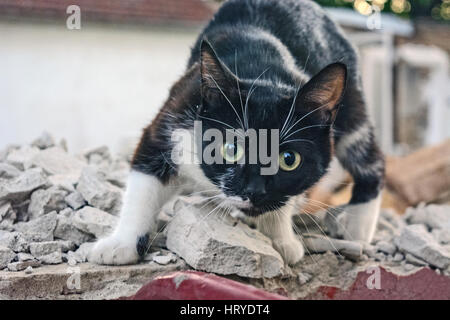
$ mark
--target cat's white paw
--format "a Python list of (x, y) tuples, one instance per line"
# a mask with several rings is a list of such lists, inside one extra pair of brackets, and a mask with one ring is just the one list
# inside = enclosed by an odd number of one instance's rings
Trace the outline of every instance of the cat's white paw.
[(298, 239), (294, 238), (290, 238), (286, 239), (273, 239), (273, 245), (276, 250), (280, 253), (286, 263), (290, 265), (294, 265), (302, 259), (304, 255), (304, 249), (302, 243)]
[(94, 246), (88, 256), (88, 261), (99, 264), (110, 265), (120, 265), (133, 264), (138, 262), (139, 258), (136, 241), (125, 240), (122, 238), (113, 235), (106, 238), (99, 240)]
[(352, 241), (362, 241), (367, 243), (371, 242), (375, 233), (380, 209), (380, 199), (378, 198), (366, 203), (354, 205), (348, 205), (343, 207), (343, 212), (337, 217), (338, 223), (339, 235), (343, 237), (344, 239)]

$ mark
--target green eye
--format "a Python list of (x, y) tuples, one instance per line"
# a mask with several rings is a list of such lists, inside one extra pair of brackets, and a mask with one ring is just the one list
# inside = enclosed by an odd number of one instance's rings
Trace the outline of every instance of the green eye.
[(297, 168), (299, 165), (301, 161), (301, 157), (299, 153), (295, 151), (284, 151), (279, 154), (279, 165), (282, 170), (287, 171), (291, 171)]
[(228, 162), (232, 162), (232, 163), (236, 162), (240, 160), (244, 154), (244, 150), (243, 150), (242, 146), (236, 143), (226, 143), (222, 146), (221, 150), (221, 154), (224, 159)]

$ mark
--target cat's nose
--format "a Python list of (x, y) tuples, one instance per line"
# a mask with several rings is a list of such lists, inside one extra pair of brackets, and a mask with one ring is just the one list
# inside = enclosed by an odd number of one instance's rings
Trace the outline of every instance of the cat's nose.
[(257, 205), (262, 202), (267, 194), (266, 188), (264, 182), (260, 181), (253, 181), (248, 184), (244, 190), (244, 196), (245, 196), (250, 199), (251, 202), (255, 205)]

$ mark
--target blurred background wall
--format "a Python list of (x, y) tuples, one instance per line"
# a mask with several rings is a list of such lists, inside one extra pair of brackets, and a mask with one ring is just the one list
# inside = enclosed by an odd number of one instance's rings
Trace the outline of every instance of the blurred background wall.
[[(0, 149), (11, 143), (28, 143), (44, 130), (67, 140), (70, 151), (77, 152), (100, 145), (108, 145), (114, 152), (130, 152), (142, 128), (149, 123), (167, 97), (169, 88), (184, 71), (190, 48), (201, 28), (220, 5), (220, 1), (184, 0), (121, 0), (105, 1), (0, 0)], [(448, 68), (450, 0), (417, 2), (404, 0), (329, 0), (320, 2), (348, 33), (350, 38), (360, 52), (364, 86), (371, 115), (376, 125), (377, 137), (385, 151), (392, 154), (405, 152), (450, 138), (450, 85)], [(71, 3), (81, 7), (81, 29), (67, 29), (66, 21), (69, 15), (66, 10)]]

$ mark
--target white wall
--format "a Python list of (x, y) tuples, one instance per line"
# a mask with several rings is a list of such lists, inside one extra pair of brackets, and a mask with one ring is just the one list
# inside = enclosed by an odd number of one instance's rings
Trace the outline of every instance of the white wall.
[(162, 30), (149, 27), (145, 29), (129, 29), (110, 26), (82, 26), (82, 30), (67, 30), (65, 25), (47, 24), (16, 24), (1, 22), (0, 27), (0, 148), (11, 143), (28, 143), (45, 130), (60, 138), (67, 138), (70, 151), (75, 152), (104, 144), (108, 145), (115, 151), (121, 151), (122, 146), (140, 135), (142, 128), (151, 120), (167, 97), (170, 86), (184, 71), (191, 46), (197, 34), (198, 30)]

